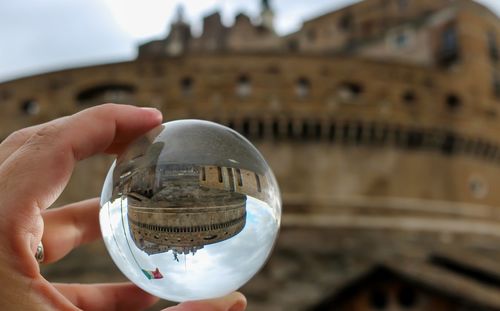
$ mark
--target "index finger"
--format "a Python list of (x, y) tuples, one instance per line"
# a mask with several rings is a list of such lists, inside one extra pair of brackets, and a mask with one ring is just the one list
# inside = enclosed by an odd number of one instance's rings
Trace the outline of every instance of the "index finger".
[[(116, 151), (130, 141), (161, 123), (161, 113), (153, 109), (142, 109), (137, 107), (125, 105), (106, 104), (85, 110), (72, 116), (52, 121), (36, 129), (32, 135), (10, 156), (0, 166), (0, 206), (3, 211), (4, 218), (8, 217), (12, 219), (17, 215), (22, 215), (25, 220), (51, 205), (60, 194), (68, 181), (76, 162), (97, 153), (105, 151), (111, 152)], [(17, 223), (19, 228), (28, 226)]]

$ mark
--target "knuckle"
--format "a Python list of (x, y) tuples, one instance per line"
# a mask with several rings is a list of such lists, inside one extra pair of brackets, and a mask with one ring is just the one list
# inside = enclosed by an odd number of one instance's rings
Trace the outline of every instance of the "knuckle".
[(28, 142), (31, 143), (37, 143), (39, 142), (48, 143), (57, 141), (57, 137), (60, 133), (60, 129), (57, 125), (49, 123), (45, 125), (39, 129), (29, 138)]
[(11, 134), (4, 140), (3, 144), (8, 145), (6, 144), (13, 145), (20, 145), (27, 141), (32, 135), (32, 133), (28, 128), (24, 128), (16, 131)]

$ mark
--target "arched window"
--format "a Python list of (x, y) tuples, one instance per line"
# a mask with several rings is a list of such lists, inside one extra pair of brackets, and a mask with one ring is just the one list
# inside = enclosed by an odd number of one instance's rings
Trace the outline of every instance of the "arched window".
[(20, 108), (23, 114), (24, 113), (26, 115), (35, 115), (39, 113), (40, 109), (39, 105), (37, 101), (33, 99), (29, 99), (22, 102)]
[(340, 20), (338, 25), (340, 29), (344, 31), (350, 31), (353, 23), (353, 19), (351, 15), (349, 14), (345, 14), (347, 15), (342, 16)]
[(339, 89), (338, 94), (341, 99), (347, 101), (349, 101), (357, 99), (363, 92), (363, 87), (361, 84), (353, 82), (344, 82), (340, 85)]
[(441, 40), (439, 53), (438, 58), (439, 62), (441, 66), (448, 67), (458, 62), (459, 58), (459, 50), (458, 35), (457, 30), (455, 25), (451, 24), (444, 29), (441, 35)]
[(446, 98), (446, 105), (449, 110), (454, 111), (460, 108), (462, 104), (460, 97), (454, 94), (448, 94)]
[(487, 33), (488, 46), (490, 58), (492, 61), (492, 62), (496, 63), (499, 59), (499, 54), (497, 41), (496, 34), (494, 31), (491, 31)]
[(409, 105), (413, 104), (416, 100), (416, 95), (413, 91), (409, 90), (407, 90), (404, 94), (403, 92), (402, 98), (404, 102), (405, 103)]
[(309, 96), (310, 94), (311, 85), (310, 80), (304, 77), (300, 77), (297, 81), (296, 86), (296, 93), (299, 98), (304, 98)]
[(132, 103), (135, 91), (135, 87), (129, 84), (103, 84), (86, 89), (77, 94), (76, 100), (79, 105), (94, 105), (101, 104), (106, 102), (123, 103)]
[(236, 93), (239, 97), (248, 97), (251, 93), (252, 90), (250, 78), (246, 75), (242, 75), (238, 78), (237, 82)]
[(309, 29), (306, 33), (307, 40), (310, 42), (312, 42), (316, 41), (317, 37), (317, 33), (316, 29)]

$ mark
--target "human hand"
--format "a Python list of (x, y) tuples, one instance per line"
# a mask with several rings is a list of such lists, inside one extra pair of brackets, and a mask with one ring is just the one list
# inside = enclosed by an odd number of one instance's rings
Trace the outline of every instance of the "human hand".
[[(153, 109), (143, 109), (131, 106), (107, 104), (85, 110), (72, 116), (66, 117), (15, 132), (0, 144), (0, 284), (0, 304), (4, 310), (135, 310), (147, 308), (156, 302), (157, 298), (150, 296), (131, 283), (113, 284), (51, 284), (40, 273), (39, 265), (34, 256), (38, 245), (42, 240), (44, 247), (44, 263), (55, 262), (79, 245), (100, 238), (98, 218), (99, 204), (97, 199), (84, 201), (61, 208), (46, 210), (58, 197), (66, 185), (77, 162), (100, 152), (120, 153), (130, 141), (161, 123), (161, 113)], [(223, 298), (204, 301), (183, 303), (166, 310), (173, 311), (205, 310), (209, 311), (228, 310), (244, 310), (246, 306), (245, 298), (240, 293), (234, 293)]]

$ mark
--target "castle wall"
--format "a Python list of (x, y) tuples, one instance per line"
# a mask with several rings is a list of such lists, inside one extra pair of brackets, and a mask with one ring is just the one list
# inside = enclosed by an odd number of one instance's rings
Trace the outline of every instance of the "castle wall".
[[(5, 138), (10, 131), (86, 108), (78, 102), (77, 95), (88, 88), (111, 83), (131, 84), (135, 90), (130, 96), (132, 103), (155, 106), (163, 110), (167, 119), (199, 118), (217, 121), (234, 128), (251, 139), (262, 150), (276, 174), (287, 202), (290, 197), (303, 197), (303, 201), (323, 193), (338, 194), (356, 193), (368, 196), (423, 197), (431, 200), (477, 202), (494, 205), (499, 200), (490, 192), (477, 198), (470, 193), (469, 187), (487, 188), (495, 182), (494, 173), (498, 167), (497, 104), (489, 92), (476, 94), (469, 91), (476, 83), (474, 77), (464, 76), (458, 73), (406, 65), (387, 64), (358, 59), (296, 56), (282, 56), (222, 55), (192, 56), (174, 59), (139, 61), (63, 71), (0, 84), (0, 91), (12, 94), (0, 108)], [(236, 93), (239, 74), (248, 75), (252, 92), (244, 98)], [(39, 105), (39, 114), (27, 115), (20, 107), (25, 98), (34, 98)], [(180, 82), (185, 76), (193, 79), (192, 94), (183, 94)], [(310, 82), (306, 95), (297, 93), (297, 82), (302, 76)], [(53, 81), (67, 81), (65, 86), (55, 90), (49, 87)], [(449, 98), (452, 94), (460, 101), (458, 106), (449, 106)], [(442, 177), (433, 183), (428, 182), (437, 171)], [(95, 190), (100, 188), (100, 182), (96, 180)], [(331, 176), (339, 176), (332, 183)], [(67, 192), (79, 192), (76, 188)]]

